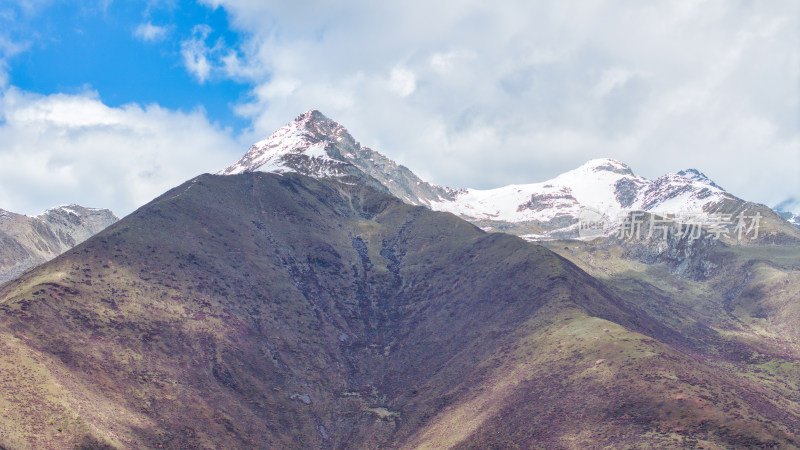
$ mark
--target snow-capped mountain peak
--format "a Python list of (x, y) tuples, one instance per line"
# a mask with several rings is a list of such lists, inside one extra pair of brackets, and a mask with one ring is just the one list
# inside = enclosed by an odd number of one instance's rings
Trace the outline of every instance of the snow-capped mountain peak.
[(217, 174), (228, 175), (257, 171), (279, 173), (294, 172), (318, 178), (328, 178), (355, 177), (360, 180), (386, 189), (399, 198), (411, 204), (428, 205), (433, 201), (452, 198), (453, 190), (430, 184), (418, 178), (413, 172), (356, 141), (345, 128), (325, 116), (317, 110), (311, 110), (299, 116), (292, 122), (280, 128), (269, 137), (252, 145), (246, 154), (234, 164), (222, 170)]
[(455, 199), (432, 203), (431, 208), (454, 213), (474, 222), (487, 229), (499, 228), (512, 231), (530, 239), (573, 236), (577, 233), (578, 219), (583, 210), (589, 209), (611, 220), (637, 210), (663, 214), (704, 213), (724, 200), (734, 198), (700, 172), (692, 169), (650, 180), (635, 174), (629, 166), (615, 159), (604, 158), (590, 160), (578, 167), (541, 183), (509, 186), (486, 190), (466, 189), (458, 190)]
[(781, 217), (796, 226), (800, 228), (800, 199), (790, 197), (780, 203), (773, 208)]
[(253, 144), (245, 155), (234, 164), (222, 170), (218, 174), (229, 175), (254, 171), (260, 171), (280, 173), (293, 172), (319, 176), (340, 176), (346, 174), (345, 166), (351, 165), (339, 155), (329, 151), (335, 143), (351, 138), (344, 128), (332, 121), (316, 110), (311, 110), (299, 116), (292, 122), (280, 128), (268, 138)]
[(577, 172), (600, 172), (605, 171), (622, 175), (634, 175), (630, 167), (623, 163), (614, 159), (608, 158), (600, 158), (598, 159), (593, 159), (588, 161), (573, 171)]

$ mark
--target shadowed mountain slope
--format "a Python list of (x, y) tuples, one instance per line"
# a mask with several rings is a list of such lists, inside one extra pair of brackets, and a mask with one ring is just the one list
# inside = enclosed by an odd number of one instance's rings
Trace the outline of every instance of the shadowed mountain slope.
[(290, 174), (248, 173), (234, 176), (200, 176), (172, 190), (72, 250), (0, 287), (0, 445), (12, 448), (79, 446), (233, 448), (499, 447), (585, 447), (589, 445), (796, 445), (797, 409), (781, 410), (767, 392), (753, 392), (745, 378), (731, 378), (706, 364), (693, 343), (658, 322), (555, 253), (510, 235), (486, 233), (453, 215), (406, 204), (384, 192), (342, 175), (340, 182)]

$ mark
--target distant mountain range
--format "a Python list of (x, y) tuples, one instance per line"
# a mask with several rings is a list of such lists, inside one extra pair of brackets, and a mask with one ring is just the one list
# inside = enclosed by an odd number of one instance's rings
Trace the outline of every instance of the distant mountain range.
[(0, 209), (0, 284), (17, 276), (25, 270), (54, 258), (119, 220), (112, 212), (106, 209), (87, 208), (77, 205), (67, 205), (50, 209), (38, 216), (32, 217), (14, 213)]
[(790, 197), (773, 208), (779, 215), (789, 222), (798, 227), (800, 227), (800, 200), (793, 197)]
[(579, 237), (579, 218), (581, 211), (589, 209), (607, 217), (608, 223), (603, 235), (613, 234), (626, 214), (632, 211), (677, 215), (705, 213), (722, 213), (733, 215), (743, 212), (754, 214), (757, 210), (780, 229), (783, 221), (776, 213), (761, 205), (752, 204), (731, 195), (698, 170), (689, 169), (650, 180), (637, 176), (626, 164), (610, 159), (596, 159), (551, 180), (532, 184), (514, 185), (486, 190), (441, 187), (422, 180), (407, 168), (360, 144), (340, 125), (313, 109), (300, 116), (268, 138), (253, 145), (242, 159), (218, 173), (226, 175), (257, 171), (280, 173), (293, 172), (316, 177), (336, 179), (345, 175), (363, 175), (376, 181), (394, 195), (408, 203), (453, 213), (487, 230), (504, 231), (532, 240)]

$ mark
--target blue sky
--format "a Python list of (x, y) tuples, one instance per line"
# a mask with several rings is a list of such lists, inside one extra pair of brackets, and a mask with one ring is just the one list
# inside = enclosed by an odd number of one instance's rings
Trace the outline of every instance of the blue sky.
[(28, 6), (12, 3), (5, 11), (2, 24), (11, 39), (26, 46), (26, 50), (10, 59), (9, 82), (22, 89), (43, 94), (68, 93), (75, 94), (94, 89), (104, 104), (114, 107), (133, 102), (143, 104), (156, 103), (166, 108), (188, 110), (203, 108), (212, 120), (239, 130), (248, 125), (246, 120), (233, 113), (232, 105), (245, 100), (252, 85), (245, 80), (216, 79), (198, 83), (186, 69), (181, 58), (181, 41), (192, 36), (194, 27), (205, 24), (209, 30), (208, 41), (221, 41), (223, 45), (235, 47), (240, 41), (239, 33), (229, 30), (227, 11), (191, 2), (174, 3), (164, 2), (147, 3), (126, 1), (102, 3), (49, 2), (41, 6)]
[(0, 0), (0, 208), (35, 215), (50, 206), (74, 202), (126, 214), (166, 190), (200, 173), (214, 172), (236, 160), (249, 146), (308, 109), (317, 109), (346, 126), (356, 138), (439, 185), (480, 188), (543, 181), (593, 158), (611, 157), (629, 164), (636, 174), (651, 178), (688, 168), (698, 168), (736, 196), (773, 205), (800, 193), (800, 12), (795, 1), (678, 0), (646, 2), (620, 0), (540, 1), (504, 0), (490, 4), (469, 0), (374, 2), (364, 0), (289, 2), (263, 0), (117, 1)]

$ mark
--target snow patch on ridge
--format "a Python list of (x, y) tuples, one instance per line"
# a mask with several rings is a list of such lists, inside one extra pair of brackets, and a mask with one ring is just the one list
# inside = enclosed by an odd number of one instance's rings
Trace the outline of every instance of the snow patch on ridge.
[(521, 185), (512, 185), (488, 190), (466, 189), (457, 194), (454, 201), (435, 202), (430, 206), (435, 210), (445, 211), (472, 218), (484, 220), (499, 220), (511, 222), (537, 221), (547, 222), (560, 217), (575, 217), (583, 207), (590, 207), (610, 215), (618, 214), (623, 209), (616, 197), (616, 186), (620, 179), (628, 179), (638, 186), (646, 185), (648, 180), (634, 175), (627, 165), (612, 159), (594, 159), (575, 169), (544, 182)]

